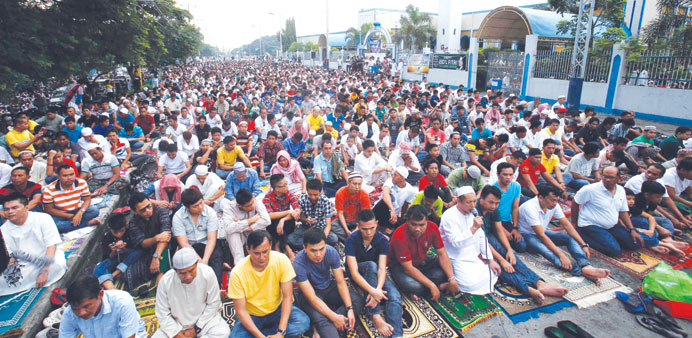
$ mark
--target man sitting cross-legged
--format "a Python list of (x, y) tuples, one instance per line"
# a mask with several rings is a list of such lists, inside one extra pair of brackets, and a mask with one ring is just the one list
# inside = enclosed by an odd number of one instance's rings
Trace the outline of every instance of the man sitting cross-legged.
[(249, 233), (254, 230), (265, 230), (271, 223), (270, 217), (265, 206), (261, 200), (257, 198), (247, 189), (242, 188), (236, 193), (236, 197), (233, 201), (223, 200), (223, 214), (221, 220), (226, 233), (226, 239), (235, 263), (240, 262), (245, 256), (243, 246)]
[[(407, 222), (395, 230), (392, 235), (388, 252), (388, 262), (391, 276), (403, 292), (410, 294), (415, 300), (419, 294), (430, 298), (435, 301), (440, 298), (440, 290), (457, 291), (458, 287), (454, 278), (454, 273), (437, 226), (427, 219), (427, 210), (421, 205), (414, 205), (409, 208), (406, 214)], [(437, 253), (437, 257), (427, 255), (429, 248), (434, 248)]]
[[(352, 281), (367, 293), (367, 303), (364, 309), (366, 315), (371, 315), (374, 324), (380, 334), (397, 338), (403, 336), (402, 319), (402, 310), (401, 296), (391, 280), (387, 277), (386, 270), (387, 253), (389, 244), (387, 239), (381, 232), (377, 231), (378, 223), (372, 210), (368, 209), (358, 211), (358, 227), (347, 239), (345, 249), (346, 261)], [(386, 322), (381, 315), (381, 305), (385, 305), (386, 313)]]
[[(475, 206), (482, 219), (483, 224), (482, 229), (485, 233), (494, 258), (499, 264), (502, 270), (499, 276), (499, 280), (509, 284), (514, 287), (524, 295), (532, 297), (537, 303), (542, 304), (545, 300), (545, 296), (563, 297), (568, 290), (562, 287), (549, 285), (531, 270), (525, 266), (523, 262), (514, 254), (513, 248), (510, 244), (509, 235), (500, 221), (499, 208), (502, 192), (497, 186), (485, 186), (481, 192), (481, 196)], [(507, 174), (511, 174), (505, 170), (499, 170)], [(500, 165), (511, 165), (507, 163)]]
[(361, 295), (349, 287), (345, 280), (338, 251), (325, 243), (326, 237), (321, 229), (311, 228), (305, 232), (303, 236), (304, 250), (297, 253), (293, 263), (296, 274), (296, 281), (301, 292), (298, 301), (299, 306), (307, 313), (320, 337), (339, 337), (338, 331), (348, 331), (354, 328), (356, 318), (363, 310), (363, 299)]
[(166, 338), (171, 337), (186, 338), (190, 337), (211, 338), (227, 338), (231, 330), (220, 314), (221, 303), (219, 289), (215, 276), (214, 270), (207, 265), (198, 261), (198, 256), (194, 249), (187, 247), (181, 249), (173, 255), (172, 264), (173, 269), (164, 274), (157, 288), (155, 306), (159, 329), (153, 334), (152, 338)]
[(246, 245), (248, 256), (236, 263), (230, 275), (228, 289), (228, 297), (234, 300), (234, 306), (238, 320), (231, 333), (230, 338), (248, 338), (255, 337), (284, 338), (297, 338), (309, 329), (310, 320), (306, 314), (293, 304), (293, 297), (292, 282), (296, 274), (287, 256), (279, 252), (271, 250), (271, 235), (262, 229), (250, 233), (247, 238)]
[[(558, 203), (560, 191), (555, 185), (539, 184), (538, 189), (538, 196), (526, 202), (520, 207), (518, 224), (519, 228), (527, 243), (528, 251), (540, 254), (556, 266), (569, 271), (576, 276), (582, 275), (600, 286), (600, 279), (608, 277), (610, 270), (594, 268), (589, 260), (590, 256), (589, 245), (584, 241), (566, 217)], [(553, 217), (559, 220), (564, 232), (548, 230), (548, 225)], [(577, 260), (574, 264), (569, 258), (558, 246), (567, 246), (571, 255)]]
[(72, 166), (65, 164), (57, 168), (58, 180), (50, 184), (44, 189), (43, 195), (44, 211), (52, 216), (58, 228), (59, 232), (67, 232), (90, 225), (97, 225), (102, 224), (100, 220), (96, 218), (99, 214), (98, 208), (91, 206), (91, 194), (85, 181), (76, 177), (76, 174)]

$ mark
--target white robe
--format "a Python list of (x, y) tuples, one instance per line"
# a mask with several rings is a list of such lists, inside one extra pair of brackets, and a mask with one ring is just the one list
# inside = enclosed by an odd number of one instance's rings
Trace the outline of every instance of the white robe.
[(446, 250), (449, 256), (460, 291), (477, 295), (487, 294), (493, 291), (493, 287), (497, 281), (497, 277), (479, 257), (479, 253), (485, 259), (492, 259), (492, 254), (483, 229), (478, 229), (475, 233), (471, 232), (474, 217), (472, 212), (464, 216), (455, 205), (443, 213), (439, 229)]
[[(209, 172), (204, 184), (201, 184), (199, 180), (195, 174), (189, 176), (185, 183), (185, 188), (189, 188), (193, 186), (197, 186), (202, 193), (204, 199), (209, 199), (218, 192), (220, 188), (224, 187), (225, 184), (223, 180), (218, 177), (215, 173)], [(222, 197), (216, 200), (213, 207), (214, 211), (218, 212), (221, 211), (221, 202)]]
[[(53, 245), (57, 246), (53, 262), (50, 266), (46, 287), (62, 278), (66, 270), (66, 261), (61, 239), (54, 221), (47, 213), (29, 212), (29, 216), (23, 225), (17, 225), (7, 220), (0, 228), (9, 254), (21, 251), (30, 256), (37, 257), (45, 257), (47, 248)], [(39, 274), (40, 270), (36, 265), (19, 259), (14, 266), (8, 267), (0, 278), (0, 296), (21, 292), (36, 287), (36, 280)], [(19, 270), (14, 269), (19, 266)]]
[(177, 275), (174, 269), (168, 270), (161, 279), (157, 288), (155, 313), (160, 327), (151, 338), (171, 338), (184, 329), (195, 327), (201, 330), (196, 337), (215, 338), (227, 338), (230, 334), (230, 328), (220, 314), (221, 306), (219, 287), (213, 269), (204, 264), (198, 262), (196, 278), (189, 284), (184, 284)]
[(389, 172), (383, 171), (373, 175), (374, 170), (386, 167), (388, 163), (378, 154), (374, 152), (368, 159), (362, 152), (355, 157), (354, 172), (359, 173), (363, 176), (363, 189), (370, 194), (374, 189), (373, 185), (377, 183), (383, 184), (389, 176)]

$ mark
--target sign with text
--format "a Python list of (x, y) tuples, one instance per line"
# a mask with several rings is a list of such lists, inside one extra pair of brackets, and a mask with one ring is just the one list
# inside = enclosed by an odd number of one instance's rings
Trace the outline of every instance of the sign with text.
[(433, 68), (441, 69), (464, 70), (468, 70), (466, 65), (467, 61), (467, 54), (433, 54), (431, 60), (430, 67)]
[(428, 69), (430, 57), (428, 54), (415, 54), (410, 56), (408, 61), (407, 70), (410, 73), (415, 73), (424, 74), (428, 73)]

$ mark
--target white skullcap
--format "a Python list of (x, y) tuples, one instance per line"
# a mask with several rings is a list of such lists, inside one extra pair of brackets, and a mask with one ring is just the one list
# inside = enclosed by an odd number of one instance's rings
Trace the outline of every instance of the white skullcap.
[(402, 166), (399, 166), (394, 170), (398, 173), (405, 179), (407, 179), (409, 174), (409, 170)]
[(202, 176), (204, 176), (208, 174), (208, 169), (206, 165), (198, 165), (195, 169), (195, 175)]
[(459, 197), (468, 194), (475, 194), (475, 193), (474, 189), (470, 186), (464, 186), (456, 189), (455, 192), (456, 196)]
[(172, 261), (173, 268), (178, 269), (178, 270), (187, 268), (197, 263), (198, 256), (194, 249), (190, 248), (191, 247), (187, 247), (179, 250), (174, 254)]

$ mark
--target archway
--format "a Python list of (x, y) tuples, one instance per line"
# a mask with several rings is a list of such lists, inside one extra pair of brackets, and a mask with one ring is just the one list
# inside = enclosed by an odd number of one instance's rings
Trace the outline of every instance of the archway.
[(524, 40), (527, 34), (534, 34), (528, 18), (522, 10), (516, 7), (510, 6), (503, 6), (497, 8), (488, 14), (483, 20), (478, 30), (478, 38), (483, 39), (488, 39), (508, 41), (519, 40)]
[(395, 51), (395, 46), (392, 42), (392, 38), (390, 33), (385, 29), (381, 25), (378, 21), (373, 24), (373, 28), (370, 29), (365, 36), (361, 41), (361, 43), (358, 47), (358, 52), (360, 55), (362, 50), (368, 49), (368, 38), (374, 33), (378, 33), (382, 34), (385, 38), (386, 44), (383, 49), (391, 49), (393, 56)]

